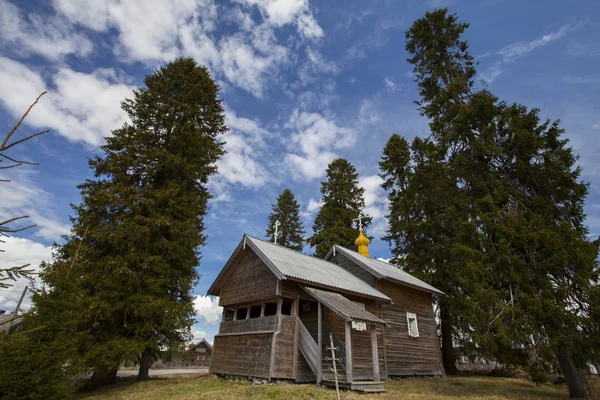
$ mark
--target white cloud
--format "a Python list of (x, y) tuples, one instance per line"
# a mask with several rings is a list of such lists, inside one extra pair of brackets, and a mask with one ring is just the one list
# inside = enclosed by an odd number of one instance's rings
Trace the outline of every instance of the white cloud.
[(91, 74), (85, 74), (61, 67), (51, 78), (51, 84), (47, 84), (39, 73), (20, 63), (4, 57), (0, 57), (0, 100), (14, 117), (20, 117), (38, 95), (46, 90), (50, 93), (42, 98), (24, 122), (36, 128), (50, 128), (72, 141), (79, 141), (95, 146), (103, 142), (103, 136), (109, 136), (111, 130), (120, 127), (127, 119), (119, 104), (127, 97), (132, 97), (133, 87), (121, 82), (115, 82), (116, 72), (104, 69)]
[(386, 88), (386, 91), (392, 93), (398, 90), (399, 90), (399, 86), (393, 79), (389, 77), (385, 77), (384, 80)]
[(582, 24), (581, 23), (576, 25), (567, 24), (553, 32), (531, 41), (522, 41), (511, 44), (499, 50), (499, 51), (482, 54), (479, 58), (483, 58), (491, 56), (500, 56), (501, 60), (492, 65), (487, 71), (480, 76), (489, 83), (493, 82), (499, 75), (501, 75), (503, 66), (516, 60), (517, 59), (522, 57), (536, 49), (558, 40), (562, 38), (571, 32), (579, 28)]
[[(265, 85), (274, 83), (278, 70), (287, 63), (288, 49), (279, 44), (275, 34), (276, 30), (288, 24), (295, 24), (301, 37), (313, 39), (323, 36), (323, 32), (314, 18), (306, 0), (251, 0), (242, 2), (244, 10), (237, 6), (220, 16), (217, 5), (211, 0), (177, 0), (170, 2), (155, 0), (133, 0), (125, 2), (118, 0), (82, 2), (74, 0), (56, 0), (54, 4), (57, 11), (75, 25), (81, 25), (98, 32), (117, 31), (115, 50), (123, 61), (141, 61), (152, 65), (169, 61), (178, 56), (192, 56), (199, 62), (208, 66), (218, 78), (223, 77), (230, 83), (247, 91), (258, 97), (262, 97)], [(214, 31), (219, 18), (237, 23), (239, 31), (219, 37)], [(251, 16), (255, 5), (264, 18), (262, 24), (256, 24)]]
[(38, 54), (45, 58), (55, 61), (62, 59), (65, 55), (74, 54), (80, 57), (88, 56), (93, 48), (92, 42), (83, 35), (75, 32), (63, 18), (56, 16), (48, 16), (42, 17), (35, 13), (29, 13), (25, 16), (16, 6), (4, 0), (0, 0), (0, 34), (4, 46), (9, 46), (13, 50), (21, 52)]
[(210, 296), (202, 296), (198, 295), (194, 300), (194, 308), (197, 316), (204, 320), (205, 324), (212, 325), (217, 324), (220, 320), (222, 313), (223, 308), (218, 305), (219, 299), (217, 298), (213, 298)]
[(298, 32), (304, 37), (308, 39), (316, 39), (323, 36), (323, 30), (318, 24), (309, 7), (307, 0), (239, 0), (249, 5), (256, 5), (264, 18), (265, 18), (272, 24), (276, 26), (281, 26), (292, 23), (296, 25)]
[(388, 200), (385, 191), (380, 187), (384, 180), (378, 175), (372, 175), (359, 178), (359, 186), (365, 189), (364, 195), (365, 203), (364, 213), (373, 217), (372, 224), (369, 228), (369, 233), (377, 237), (384, 235), (387, 227), (387, 220), (385, 217), (388, 205)]
[(306, 207), (306, 209), (301, 211), (300, 214), (303, 219), (307, 220), (311, 219), (316, 212), (322, 207), (323, 203), (321, 200), (316, 200), (312, 198), (311, 198), (308, 203)]
[[(294, 175), (309, 180), (318, 178), (324, 175), (327, 165), (337, 157), (333, 150), (347, 148), (355, 144), (356, 136), (354, 129), (341, 127), (331, 120), (324, 117), (320, 114), (316, 113), (300, 112), (296, 109), (292, 114), (289, 121), (285, 126), (295, 131), (291, 136), (289, 151), (284, 159), (294, 167)], [(299, 148), (302, 154), (296, 154)]]
[[(0, 252), (0, 268), (8, 268), (28, 264), (32, 264), (26, 269), (31, 269), (37, 272), (42, 261), (47, 261), (51, 260), (51, 247), (39, 243), (28, 239), (10, 237), (2, 239), (7, 242), (1, 245), (5, 252)], [(0, 309), (9, 311), (13, 311), (25, 286), (31, 286), (31, 283), (25, 279), (20, 279), (15, 282), (9, 281), (10, 284), (15, 283), (7, 290), (0, 290)], [(31, 306), (30, 296), (26, 295), (22, 304), (22, 310), (28, 310)]]
[(34, 224), (38, 225), (27, 232), (32, 234), (36, 237), (41, 237), (49, 241), (58, 241), (62, 235), (67, 234), (70, 230), (70, 225), (57, 216), (53, 209), (53, 195), (35, 185), (29, 175), (16, 169), (8, 173), (3, 174), (3, 178), (12, 180), (12, 182), (6, 183), (0, 183), (2, 190), (2, 200), (0, 203), (0, 220), (4, 221), (19, 216), (26, 215), (30, 218), (17, 221), (10, 225), (13, 228), (18, 228)]
[(226, 142), (224, 146), (226, 153), (217, 163), (218, 174), (210, 178), (209, 188), (215, 197), (210, 201), (227, 201), (231, 199), (229, 191), (232, 185), (241, 185), (248, 188), (254, 188), (261, 187), (272, 178), (262, 163), (265, 153), (269, 151), (268, 138), (270, 133), (259, 125), (259, 121), (237, 116), (233, 110), (225, 106), (226, 124), (229, 130), (221, 139)]

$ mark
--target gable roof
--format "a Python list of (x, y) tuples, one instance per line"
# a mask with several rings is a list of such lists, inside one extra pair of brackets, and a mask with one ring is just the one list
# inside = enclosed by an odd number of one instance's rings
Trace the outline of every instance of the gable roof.
[(444, 294), (443, 292), (406, 272), (396, 266), (379, 260), (364, 256), (357, 252), (348, 249), (338, 245), (334, 245), (325, 258), (328, 259), (336, 251), (342, 254), (355, 263), (366, 270), (379, 279), (384, 279), (392, 281), (421, 290), (437, 294)]
[(201, 340), (197, 342), (192, 344), (190, 347), (190, 349), (194, 349), (195, 348), (201, 344), (204, 343), (211, 352), (212, 350), (212, 345), (205, 339), (201, 339)]
[(233, 263), (234, 258), (245, 245), (249, 246), (254, 252), (273, 273), (280, 280), (288, 280), (300, 282), (312, 286), (319, 286), (383, 300), (391, 301), (387, 296), (336, 264), (289, 249), (285, 247), (250, 236), (244, 235), (242, 240), (209, 289), (207, 293), (211, 295), (218, 295), (217, 288), (220, 280), (225, 276), (226, 272)]
[(386, 324), (384, 321), (367, 311), (359, 305), (338, 293), (331, 292), (314, 288), (302, 287), (304, 290), (319, 302), (337, 314), (346, 321), (361, 321), (382, 324)]

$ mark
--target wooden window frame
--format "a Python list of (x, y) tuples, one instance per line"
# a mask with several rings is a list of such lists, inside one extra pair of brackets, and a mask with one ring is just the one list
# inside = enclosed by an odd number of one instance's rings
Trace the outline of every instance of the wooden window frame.
[[(419, 337), (418, 322), (417, 314), (412, 312), (407, 311), (406, 313), (408, 334), (410, 337), (417, 338)], [(415, 333), (411, 327), (411, 320), (414, 320), (414, 323)]]

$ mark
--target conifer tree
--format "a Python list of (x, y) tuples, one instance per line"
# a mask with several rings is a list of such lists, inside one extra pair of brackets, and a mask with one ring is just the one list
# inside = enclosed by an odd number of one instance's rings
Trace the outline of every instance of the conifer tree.
[(145, 85), (134, 92), (134, 97), (123, 102), (122, 107), (132, 121), (116, 129), (101, 148), (104, 154), (88, 161), (95, 177), (79, 186), (82, 194), (82, 203), (74, 207), (73, 228), (65, 243), (55, 247), (54, 262), (43, 266), (42, 278), (48, 290), (40, 292), (34, 297), (34, 309), (42, 318), (74, 318), (76, 322), (71, 330), (57, 333), (70, 334), (83, 364), (95, 370), (89, 384), (96, 386), (114, 379), (119, 363), (124, 360), (132, 360), (140, 363), (139, 379), (147, 379), (152, 358), (160, 348), (179, 346), (187, 339), (194, 320), (192, 290), (198, 275), (196, 271), (200, 258), (200, 248), (205, 242), (203, 217), (206, 213), (209, 194), (206, 187), (209, 177), (216, 172), (216, 162), (223, 153), (222, 144), (217, 140), (226, 130), (222, 105), (218, 97), (218, 89), (207, 69), (188, 58), (175, 60), (145, 78)]
[[(354, 166), (345, 159), (339, 158), (330, 163), (327, 169), (327, 180), (320, 183), (323, 204), (314, 221), (313, 228), (314, 235), (308, 239), (308, 243), (315, 248), (315, 256), (324, 258), (332, 246), (337, 244), (351, 249), (355, 248), (355, 241), (358, 235), (358, 231), (355, 227), (355, 221), (362, 212), (365, 206), (364, 195), (364, 189), (358, 185), (358, 175)], [(366, 236), (366, 228), (370, 225), (372, 218), (366, 215), (363, 219), (363, 228)]]
[(277, 203), (272, 206), (272, 211), (268, 218), (268, 226), (266, 232), (266, 236), (269, 240), (274, 241), (275, 235), (275, 222), (279, 221), (277, 244), (284, 246), (297, 251), (302, 251), (303, 247), (305, 231), (299, 215), (300, 207), (296, 200), (292, 191), (288, 187), (277, 197)]
[[(590, 387), (577, 369), (584, 361), (582, 342), (586, 336), (581, 332), (593, 332), (597, 325), (589, 316), (593, 314), (591, 301), (598, 279), (597, 265), (598, 245), (588, 240), (583, 205), (588, 186), (580, 180), (581, 171), (558, 122), (540, 121), (539, 110), (502, 102), (487, 90), (473, 91), (473, 81), (476, 71), (466, 43), (459, 38), (467, 26), (444, 9), (429, 13), (414, 23), (407, 33), (407, 44), (421, 96), (420, 111), (430, 119), (431, 138), (412, 142), (413, 161), (408, 187), (401, 196), (391, 196), (389, 241), (396, 256), (405, 255), (410, 270), (441, 288), (448, 296), (441, 301), (443, 347), (456, 341), (464, 348), (486, 352), (506, 363), (517, 363), (523, 348), (534, 348), (539, 359), (558, 359), (567, 380), (572, 397), (581, 397)], [(381, 165), (387, 185), (396, 185), (404, 176), (386, 162), (388, 152), (394, 148), (388, 142)], [(424, 182), (444, 190), (428, 190)], [(444, 330), (445, 320), (451, 325), (450, 333)]]

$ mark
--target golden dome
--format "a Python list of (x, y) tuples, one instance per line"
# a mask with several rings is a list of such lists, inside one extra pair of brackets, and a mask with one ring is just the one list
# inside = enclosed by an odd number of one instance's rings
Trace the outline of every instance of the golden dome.
[(355, 245), (356, 245), (360, 254), (366, 257), (370, 257), (369, 253), (368, 252), (368, 246), (370, 242), (370, 240), (363, 234), (362, 230), (361, 230), (358, 237), (355, 241)]

